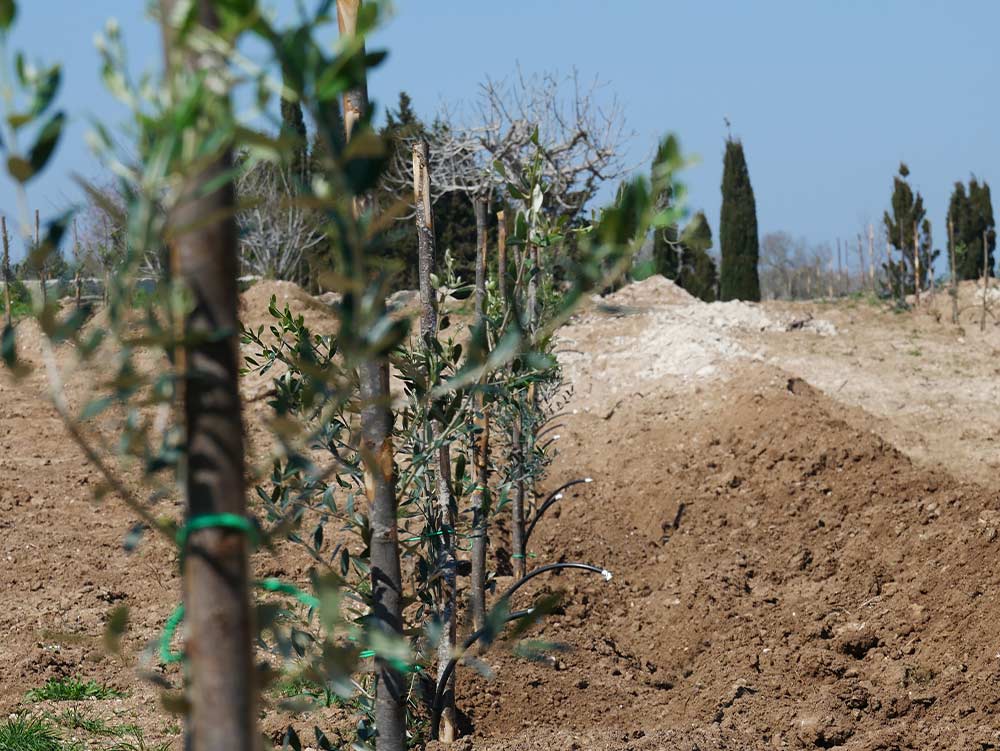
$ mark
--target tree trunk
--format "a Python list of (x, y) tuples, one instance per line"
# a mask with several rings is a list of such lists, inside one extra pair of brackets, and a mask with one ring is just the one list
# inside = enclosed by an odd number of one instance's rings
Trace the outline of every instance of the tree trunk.
[(82, 291), (81, 268), (79, 246), (76, 221), (74, 218), (73, 225), (74, 253), (75, 275), (74, 273), (75, 296), (75, 304), (78, 309), (81, 305)]
[(868, 250), (869, 272), (869, 280), (872, 293), (877, 292), (876, 285), (876, 279), (874, 255), (874, 229), (872, 224), (869, 224), (868, 231)]
[[(434, 538), (439, 541), (437, 564), (443, 572), (440, 601), (436, 603), (442, 631), (438, 647), (438, 681), (442, 677), (455, 648), (457, 636), (456, 612), (457, 608), (457, 564), (454, 544), (455, 516), (451, 490), (451, 470), (450, 447), (446, 442), (439, 447), (436, 472), (430, 471), (436, 483), (437, 506), (440, 534)], [(428, 356), (435, 348), (437, 333), (436, 291), (432, 285), (431, 276), (435, 268), (435, 242), (430, 192), (429, 159), (427, 143), (422, 141), (413, 146), (414, 195), (418, 241), (419, 285), (421, 301), (421, 333)], [(455, 716), (455, 674), (453, 670), (444, 695), (438, 739), (446, 743), (452, 743), (458, 734)], [(436, 443), (443, 432), (439, 420), (430, 420), (431, 443)]]
[(531, 336), (534, 336), (538, 318), (538, 285), (540, 282), (540, 271), (538, 267), (539, 256), (537, 247), (531, 243), (526, 250), (530, 264), (527, 294), (527, 327)]
[(480, 325), (485, 324), (486, 286), (487, 224), (488, 199), (482, 196), (477, 196), (474, 203), (477, 240), (475, 278), (475, 302), (477, 321)]
[(514, 574), (515, 579), (523, 578), (526, 572), (525, 523), (524, 507), (525, 503), (525, 484), (523, 476), (523, 447), (521, 410), (518, 406), (518, 413), (513, 424), (511, 445), (512, 463), (514, 470), (517, 474), (512, 502), (512, 555)]
[(3, 267), (2, 272), (4, 280), (5, 309), (6, 325), (9, 326), (12, 324), (12, 308), (10, 290), (11, 281), (9, 251), (9, 239), (5, 216), (0, 216), (0, 233), (2, 233), (3, 257)]
[[(168, 240), (182, 279), (190, 291), (194, 305), (185, 322), (185, 337), (197, 343), (185, 345), (182, 386), (186, 427), (185, 486), (187, 521), (214, 514), (245, 515), (243, 430), (238, 386), (237, 245), (234, 192), (230, 181), (218, 179), (231, 170), (231, 156), (227, 153), (188, 178), (168, 220)], [(241, 751), (258, 748), (256, 675), (251, 650), (253, 635), (248, 587), (248, 539), (244, 530), (213, 526), (190, 532), (183, 564), (184, 596), (188, 629), (187, 654), (190, 683), (187, 747), (193, 751)], [(199, 0), (196, 19), (210, 30), (218, 25), (211, 1)], [(163, 27), (168, 67), (178, 63), (171, 52), (172, 30)], [(162, 0), (163, 19), (170, 18), (176, 0)], [(218, 185), (206, 195), (205, 185)], [(205, 64), (204, 60), (191, 60), (187, 64)]]
[(501, 306), (505, 315), (507, 311), (509, 303), (508, 299), (507, 252), (506, 242), (507, 236), (507, 230), (505, 218), (505, 212), (502, 210), (497, 213), (498, 237), (498, 289)]
[[(471, 501), (473, 516), (470, 595), (474, 626), (477, 630), (484, 627), (486, 614), (485, 595), (486, 567), (486, 556), (488, 545), (488, 518), (489, 510), (488, 477), (489, 421), (482, 389), (475, 394), (475, 425), (477, 430), (473, 444), (473, 470), (475, 474), (475, 483)], [(475, 305), (478, 325), (484, 328), (486, 324), (485, 311), (485, 261), (487, 241), (486, 222), (487, 203), (485, 198), (477, 197), (474, 202), (477, 236)]]
[[(377, 627), (397, 638), (402, 638), (402, 579), (399, 558), (394, 454), (392, 439), (393, 417), (390, 407), (389, 368), (387, 358), (373, 357), (363, 362), (359, 368), (362, 439), (362, 457), (364, 462), (366, 491), (370, 506), (371, 538), (371, 574), (374, 615)], [(377, 687), (376, 692), (375, 715), (377, 732), (376, 747), (377, 751), (403, 751), (406, 744), (405, 706), (406, 688), (402, 675), (385, 660), (376, 656)], [(354, 127), (364, 116), (368, 107), (367, 85), (363, 85), (345, 94), (342, 108), (346, 138), (350, 140)], [(339, 32), (343, 36), (355, 36), (361, 0), (336, 0)], [(354, 210), (359, 214), (372, 205), (370, 197), (357, 197)], [(383, 299), (378, 307), (385, 308)]]

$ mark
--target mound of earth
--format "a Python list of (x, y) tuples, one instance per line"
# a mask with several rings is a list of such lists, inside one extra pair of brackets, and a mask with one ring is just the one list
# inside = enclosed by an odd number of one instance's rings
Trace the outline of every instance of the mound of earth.
[(548, 584), (568, 591), (566, 609), (544, 625), (538, 638), (569, 644), (552, 667), (497, 658), (497, 681), (464, 680), (459, 693), (473, 700), (474, 748), (728, 749), (739, 748), (952, 749), (991, 748), (1000, 741), (995, 715), (1000, 701), (1000, 660), (988, 635), (1000, 618), (998, 543), (1000, 503), (981, 489), (919, 467), (872, 433), (857, 430), (841, 418), (842, 408), (801, 381), (765, 368), (746, 366), (739, 381), (680, 399), (661, 392), (627, 401), (610, 419), (582, 412), (569, 418), (552, 483), (587, 473), (597, 480), (561, 502), (559, 513), (541, 524), (533, 542), (540, 561), (583, 560), (606, 566), (616, 574), (612, 584), (567, 575)]

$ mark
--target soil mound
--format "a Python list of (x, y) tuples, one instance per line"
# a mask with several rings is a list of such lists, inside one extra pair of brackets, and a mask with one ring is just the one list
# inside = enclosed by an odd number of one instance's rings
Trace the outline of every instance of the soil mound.
[(648, 307), (683, 304), (683, 305), (701, 303), (699, 299), (694, 297), (681, 287), (671, 280), (659, 274), (655, 274), (642, 281), (634, 282), (603, 298), (602, 302), (606, 305), (640, 307)]
[(281, 311), (287, 305), (294, 315), (303, 315), (307, 326), (318, 333), (329, 333), (336, 323), (336, 318), (328, 306), (308, 293), (294, 282), (262, 280), (249, 287), (241, 296), (240, 308), (241, 318), (244, 325), (255, 330), (262, 325), (267, 330), (274, 320), (268, 310), (271, 298), (275, 298), (277, 308)]
[[(749, 366), (740, 381), (682, 402), (665, 394), (631, 400), (606, 420), (594, 414), (575, 414), (552, 474), (554, 482), (589, 473), (596, 482), (561, 503), (560, 514), (541, 523), (534, 542), (540, 560), (588, 560), (614, 570), (610, 586), (579, 578), (548, 583), (570, 589), (565, 612), (544, 625), (541, 638), (570, 643), (575, 649), (558, 657), (556, 670), (505, 660), (497, 686), (475, 683), (478, 699), (473, 711), (478, 736), (516, 738), (486, 748), (542, 748), (545, 742), (511, 729), (561, 724), (561, 747), (705, 749), (740, 748), (956, 749), (988, 748), (999, 740), (995, 724), (1000, 685), (996, 645), (970, 635), (989, 632), (1000, 617), (997, 501), (981, 490), (917, 466), (873, 433), (853, 429), (835, 403), (799, 379)], [(718, 404), (706, 412), (702, 399)]]

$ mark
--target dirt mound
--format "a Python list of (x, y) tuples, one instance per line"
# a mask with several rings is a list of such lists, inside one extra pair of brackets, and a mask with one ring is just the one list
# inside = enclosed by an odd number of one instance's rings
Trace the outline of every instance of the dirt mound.
[(647, 279), (629, 284), (621, 289), (601, 299), (602, 304), (612, 306), (649, 307), (666, 305), (693, 304), (702, 302), (671, 280), (659, 274), (654, 274)]
[(610, 586), (579, 578), (554, 582), (572, 593), (564, 613), (545, 625), (541, 638), (570, 643), (574, 650), (558, 656), (555, 670), (503, 659), (497, 685), (471, 681), (477, 737), (497, 739), (475, 748), (543, 748), (549, 741), (515, 729), (561, 725), (560, 748), (832, 748), (865, 749), (988, 748), (1000, 741), (994, 720), (1000, 692), (996, 644), (970, 636), (989, 632), (1000, 617), (997, 500), (979, 489), (916, 466), (872, 433), (856, 430), (838, 416), (836, 404), (803, 382), (771, 371), (747, 369), (742, 387), (701, 393), (714, 407), (661, 395), (631, 400), (607, 420), (581, 413), (572, 419), (552, 481), (589, 473), (597, 482), (562, 503), (561, 514), (543, 522), (533, 542), (540, 560), (590, 560), (616, 573)]
[(265, 280), (256, 283), (250, 287), (241, 295), (240, 312), (243, 324), (249, 328), (257, 329), (261, 325), (267, 330), (274, 320), (268, 311), (270, 301), (273, 295), (279, 312), (288, 306), (294, 315), (303, 314), (307, 326), (318, 333), (329, 333), (335, 327), (336, 319), (329, 306), (312, 296), (294, 282)]

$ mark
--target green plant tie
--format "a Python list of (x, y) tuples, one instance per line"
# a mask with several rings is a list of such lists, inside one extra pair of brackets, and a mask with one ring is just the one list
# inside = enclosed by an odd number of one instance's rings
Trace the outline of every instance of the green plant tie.
[(192, 533), (200, 530), (212, 528), (223, 528), (241, 531), (246, 535), (255, 549), (259, 543), (259, 536), (257, 527), (253, 520), (245, 516), (232, 513), (200, 514), (190, 519), (178, 531), (176, 535), (176, 541), (183, 557), (189, 537)]
[[(259, 545), (259, 535), (257, 527), (253, 520), (247, 517), (230, 513), (220, 513), (195, 516), (177, 531), (176, 540), (183, 556), (191, 533), (202, 529), (217, 528), (234, 529), (245, 533), (255, 548)], [(178, 663), (185, 659), (184, 652), (173, 652), (170, 646), (185, 615), (185, 606), (181, 604), (172, 612), (164, 626), (159, 645), (159, 653), (161, 661), (166, 664)], [(270, 593), (290, 595), (308, 608), (318, 608), (321, 600), (294, 585), (275, 578), (256, 580), (253, 585)], [(389, 660), (396, 669), (402, 672), (418, 669), (397, 659)], [(367, 649), (360, 652), (360, 658), (371, 658), (376, 656), (375, 650)], [(357, 641), (357, 637), (349, 636), (349, 641)], [(444, 530), (433, 534), (443, 534)]]

